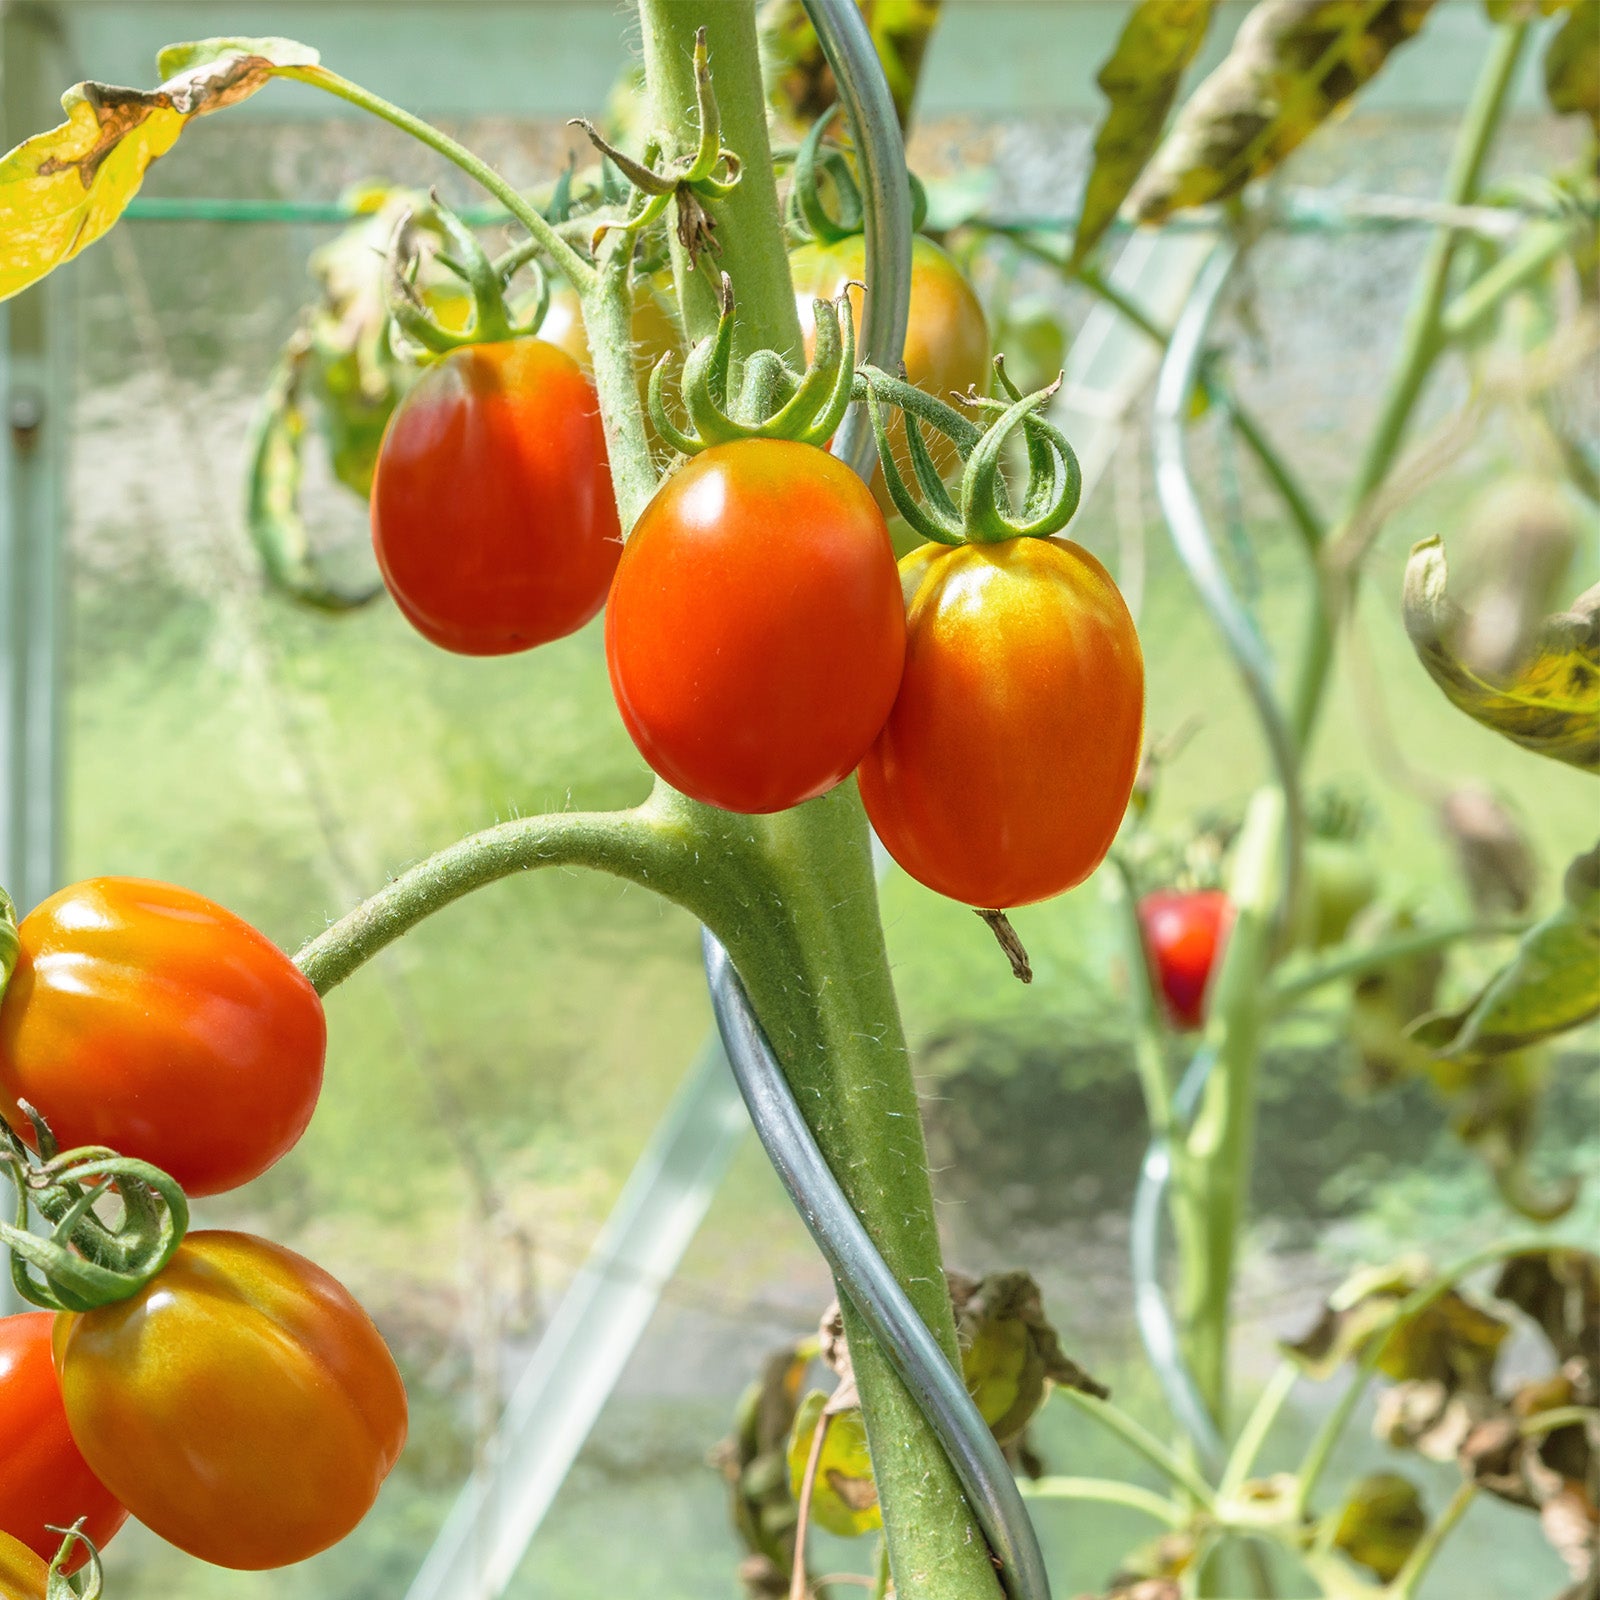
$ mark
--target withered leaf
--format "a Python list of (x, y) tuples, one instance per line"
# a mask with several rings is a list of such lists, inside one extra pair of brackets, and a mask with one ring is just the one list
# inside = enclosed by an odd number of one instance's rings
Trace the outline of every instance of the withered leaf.
[(165, 81), (150, 92), (84, 81), (61, 97), (66, 123), (28, 139), (0, 159), (0, 235), (7, 243), (0, 265), (0, 300), (9, 298), (40, 279), (105, 234), (137, 192), (149, 165), (172, 147), (190, 119), (239, 103), (281, 71), (294, 70), (304, 75), (317, 68), (318, 52), (293, 41), (276, 38), (221, 38), (165, 47), (157, 61)]
[(1334, 1544), (1355, 1562), (1374, 1572), (1385, 1584), (1397, 1576), (1426, 1530), (1429, 1521), (1418, 1490), (1405, 1476), (1384, 1472), (1363, 1477), (1349, 1491), (1334, 1534)]
[(1191, 96), (1128, 200), (1139, 221), (1156, 222), (1183, 208), (1228, 198), (1271, 170), (1380, 70), (1393, 51), (1416, 35), (1435, 0), (1260, 0), (1245, 20), (1227, 57)]
[(1531, 649), (1511, 671), (1491, 681), (1470, 670), (1453, 648), (1467, 621), (1461, 609), (1447, 596), (1447, 564), (1441, 543), (1436, 536), (1417, 544), (1411, 552), (1404, 581), (1403, 612), (1406, 630), (1423, 665), (1451, 702), (1470, 716), (1527, 749), (1590, 771), (1600, 773), (1600, 584), (1580, 595), (1570, 611), (1547, 618)]
[(1158, 144), (1183, 75), (1202, 44), (1215, 8), (1213, 0), (1140, 0), (1131, 11), (1113, 52), (1097, 74), (1096, 82), (1110, 103), (1095, 139), (1093, 167), (1087, 183), (1071, 256), (1074, 265), (1084, 259), (1103, 235)]
[(1578, 0), (1548, 45), (1543, 64), (1546, 93), (1552, 108), (1562, 114), (1586, 115), (1600, 136), (1600, 0)]
[(789, 1490), (798, 1504), (817, 1427), (826, 1427), (813, 1484), (810, 1510), (813, 1521), (840, 1537), (853, 1537), (880, 1529), (882, 1522), (860, 1406), (830, 1412), (828, 1396), (815, 1390), (800, 1403), (788, 1444)]

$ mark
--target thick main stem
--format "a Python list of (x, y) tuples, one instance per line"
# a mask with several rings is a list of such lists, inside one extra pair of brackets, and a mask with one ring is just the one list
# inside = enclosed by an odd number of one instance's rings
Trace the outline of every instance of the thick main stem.
[[(879, 1250), (953, 1364), (959, 1361), (953, 1314), (943, 1272), (918, 1103), (884, 942), (866, 822), (853, 781), (821, 799), (770, 818), (738, 817), (696, 804), (662, 786), (652, 802), (659, 824), (707, 863), (728, 857), (744, 866), (736, 876), (713, 869), (723, 888), (684, 886), (706, 901), (699, 914), (728, 950), (826, 1159)], [(651, 100), (672, 156), (696, 139), (693, 55), (695, 32), (704, 26), (725, 142), (741, 159), (743, 177), (727, 199), (711, 203), (722, 251), (717, 263), (734, 281), (739, 311), (736, 351), (770, 348), (795, 359), (802, 348), (768, 144), (753, 4), (748, 0), (639, 0)], [(906, 1600), (998, 1600), (1001, 1591), (985, 1540), (933, 1432), (848, 1300), (841, 1295), (897, 1591)], [(689, 339), (713, 330), (718, 310), (708, 279), (675, 247), (674, 268)]]

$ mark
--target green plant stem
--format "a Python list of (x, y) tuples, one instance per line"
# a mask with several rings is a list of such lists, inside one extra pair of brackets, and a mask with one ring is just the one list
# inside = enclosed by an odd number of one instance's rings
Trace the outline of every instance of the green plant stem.
[[(1402, 334), (1401, 347), (1387, 385), (1374, 428), (1349, 489), (1339, 531), (1347, 530), (1386, 476), (1397, 457), (1417, 401), (1445, 341), (1441, 329), (1441, 313), (1459, 238), (1458, 230), (1442, 227), (1431, 239), (1421, 267)], [(1441, 198), (1448, 204), (1465, 205), (1475, 197), (1490, 148), (1501, 121), (1529, 26), (1525, 20), (1500, 24), (1459, 127)], [(1306, 749), (1314, 732), (1324, 697), (1336, 624), (1354, 602), (1359, 570), (1331, 574), (1322, 626), (1308, 632), (1298, 669), (1290, 719), (1299, 746)]]
[(630, 273), (633, 241), (623, 231), (608, 232), (601, 246), (599, 268), (582, 297), (582, 312), (601, 409), (614, 492), (624, 538), (657, 489), (658, 480), (648, 441), (635, 364)]
[(1598, 1414), (1596, 1408), (1576, 1405), (1567, 1405), (1535, 1413), (1523, 1419), (1519, 1425), (1519, 1434), (1525, 1438), (1539, 1437), (1565, 1427), (1586, 1425), (1596, 1420)]
[(1297, 1474), (1296, 1516), (1305, 1516), (1312, 1496), (1381, 1359), (1401, 1326), (1476, 1270), (1499, 1261), (1548, 1248), (1550, 1241), (1534, 1238), (1500, 1242), (1466, 1256), (1423, 1285), (1394, 1307), (1381, 1327), (1372, 1332), (1356, 1364), (1352, 1380), (1331, 1409), (1308, 1448)]
[(1025, 1497), (1032, 1499), (1064, 1499), (1121, 1505), (1138, 1511), (1172, 1528), (1183, 1527), (1189, 1519), (1188, 1510), (1173, 1501), (1138, 1485), (1104, 1479), (1057, 1476), (1048, 1476), (1032, 1481), (1022, 1480), (1020, 1486)]
[(1543, 274), (1555, 258), (1568, 249), (1574, 236), (1571, 223), (1553, 222), (1530, 229), (1515, 247), (1445, 305), (1439, 316), (1439, 333), (1444, 340), (1457, 340), (1473, 332), (1479, 323), (1514, 294)]
[(1173, 1116), (1172, 1091), (1163, 1045), (1164, 1033), (1155, 996), (1156, 980), (1138, 916), (1136, 892), (1131, 874), (1124, 860), (1114, 855), (1115, 888), (1111, 891), (1123, 928), (1130, 989), (1129, 1013), (1133, 1034), (1134, 1065), (1139, 1080), (1152, 1137), (1164, 1137), (1171, 1132)]
[[(943, 1271), (918, 1102), (884, 943), (867, 824), (853, 780), (820, 799), (773, 817), (737, 817), (696, 804), (660, 785), (650, 803), (659, 822), (694, 864), (680, 884), (689, 904), (726, 947), (825, 1157), (870, 1235), (957, 1371), (960, 1367), (953, 1313)], [(802, 347), (767, 139), (765, 106), (752, 0), (639, 0), (650, 98), (671, 157), (697, 142), (692, 61), (696, 29), (704, 25), (725, 142), (743, 161), (741, 182), (723, 199), (707, 202), (738, 298), (735, 352), (768, 348), (797, 364)], [(841, 1297), (897, 1594), (909, 1600), (999, 1600), (1001, 1587), (985, 1541), (935, 1435), (845, 1295)], [(675, 244), (673, 265), (687, 337), (692, 342), (713, 332), (719, 311), (710, 281)]]
[(1380, 970), (1393, 962), (1442, 950), (1459, 941), (1518, 936), (1529, 927), (1525, 922), (1491, 924), (1468, 922), (1420, 930), (1375, 944), (1336, 952), (1332, 958), (1297, 971), (1290, 970), (1274, 982), (1270, 998), (1274, 1007), (1282, 1008), (1323, 986)]
[(1388, 1589), (1389, 1600), (1413, 1600), (1428, 1569), (1445, 1541), (1461, 1519), (1477, 1495), (1476, 1484), (1468, 1481), (1461, 1484), (1444, 1510), (1428, 1527)]
[(1292, 1362), (1283, 1361), (1267, 1383), (1239, 1434), (1224, 1470), (1218, 1491), (1219, 1499), (1225, 1502), (1237, 1494), (1253, 1469), (1270, 1430), (1300, 1378), (1299, 1370)]
[(1130, 1416), (1115, 1405), (1067, 1386), (1059, 1386), (1052, 1392), (1096, 1420), (1162, 1473), (1175, 1487), (1181, 1489), (1201, 1507), (1209, 1511), (1215, 1511), (1215, 1497), (1212, 1490), (1199, 1473)]
[(740, 181), (725, 198), (705, 202), (717, 226), (715, 255), (692, 269), (676, 237), (671, 248), (685, 332), (690, 345), (714, 331), (718, 317), (717, 273), (727, 272), (734, 284), (742, 315), (734, 333), (736, 362), (756, 348), (772, 348), (796, 366), (803, 361), (803, 345), (789, 269), (768, 134), (764, 94), (751, 98), (748, 85), (761, 82), (754, 6), (743, 0), (640, 0), (645, 62), (655, 126), (669, 136), (668, 159), (693, 152), (698, 140), (693, 52), (696, 30), (705, 27), (709, 60), (722, 120), (723, 143), (742, 160)]
[(561, 237), (556, 228), (500, 174), (463, 145), (420, 118), (326, 68), (319, 66), (280, 68), (278, 76), (299, 81), (329, 93), (379, 117), (413, 136), (464, 171), (504, 205), (509, 214), (524, 226), (581, 295), (588, 290), (593, 278), (593, 270)]

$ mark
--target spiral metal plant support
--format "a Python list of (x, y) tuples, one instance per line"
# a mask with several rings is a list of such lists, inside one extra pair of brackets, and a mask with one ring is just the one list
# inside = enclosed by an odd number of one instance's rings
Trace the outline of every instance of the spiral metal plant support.
[[(1051, 1600), (1048, 1578), (1030, 1516), (999, 1447), (964, 1385), (864, 1229), (816, 1143), (725, 950), (711, 934), (703, 933), (704, 958), (717, 1026), (757, 1134), (841, 1288), (861, 1313), (941, 1442), (997, 1560), (1009, 1600)], [(862, 17), (852, 0), (804, 0), (849, 118), (861, 170), (864, 203), (867, 291), (860, 346), (862, 360), (893, 370), (899, 359), (907, 322), (910, 280), (911, 200), (899, 127), (890, 92)], [(862, 477), (869, 480), (875, 461), (873, 433), (863, 405), (853, 405), (832, 448)]]
[[(1173, 332), (1159, 375), (1154, 405), (1153, 434), (1157, 493), (1174, 547), (1234, 659), (1264, 729), (1274, 775), (1284, 797), (1286, 814), (1280, 930), (1291, 926), (1299, 894), (1304, 848), (1304, 819), (1295, 742), (1278, 700), (1270, 655), (1250, 615), (1230, 584), (1188, 471), (1185, 429), (1209, 327), (1239, 254), (1233, 241), (1220, 241), (1205, 264)], [(1207, 1467), (1220, 1471), (1225, 1449), (1219, 1430), (1181, 1353), (1176, 1324), (1161, 1281), (1159, 1251), (1165, 1195), (1172, 1176), (1173, 1138), (1181, 1137), (1192, 1120), (1216, 1060), (1215, 1050), (1203, 1046), (1193, 1058), (1174, 1096), (1172, 1129), (1153, 1136), (1143, 1159), (1133, 1207), (1129, 1246), (1139, 1335), (1173, 1413)]]

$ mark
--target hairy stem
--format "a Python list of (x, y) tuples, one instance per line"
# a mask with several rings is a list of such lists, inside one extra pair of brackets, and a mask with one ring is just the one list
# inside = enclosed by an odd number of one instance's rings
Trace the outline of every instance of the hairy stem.
[(658, 480), (648, 441), (635, 364), (630, 276), (632, 240), (619, 229), (609, 234), (602, 245), (599, 270), (582, 296), (582, 312), (601, 409), (614, 492), (624, 538), (657, 489)]

